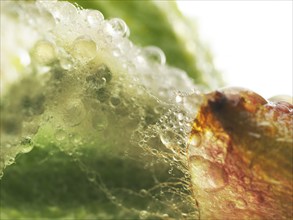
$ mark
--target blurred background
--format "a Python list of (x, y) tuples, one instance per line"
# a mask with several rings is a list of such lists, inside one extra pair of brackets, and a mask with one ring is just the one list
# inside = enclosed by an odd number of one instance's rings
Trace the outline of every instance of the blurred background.
[(239, 86), (249, 88), (257, 92), (266, 98), (281, 94), (292, 95), (292, 27), (293, 29), (292, 21), (293, 1), (177, 1), (179, 7), (182, 12), (189, 17), (196, 20), (200, 34), (201, 40), (208, 45), (214, 57), (215, 65), (223, 74), (224, 78), (228, 85)]

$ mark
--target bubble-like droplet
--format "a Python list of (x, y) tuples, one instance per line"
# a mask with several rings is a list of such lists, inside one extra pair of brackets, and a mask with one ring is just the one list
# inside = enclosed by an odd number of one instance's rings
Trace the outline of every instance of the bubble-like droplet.
[(130, 33), (129, 29), (127, 25), (122, 19), (118, 18), (112, 18), (114, 19), (110, 19), (109, 22), (114, 32), (120, 36), (124, 37), (128, 37)]
[(87, 20), (90, 25), (90, 26), (95, 27), (99, 25), (104, 19), (104, 17), (102, 13), (100, 11), (96, 10), (87, 10)]
[(185, 118), (184, 117), (183, 113), (178, 113), (177, 116), (178, 120), (181, 121)]
[(165, 108), (159, 105), (154, 107), (154, 112), (157, 114), (162, 114), (165, 110)]
[(141, 212), (140, 210), (139, 217), (139, 218), (143, 220), (144, 219), (145, 219), (149, 216), (147, 211), (143, 210)]
[(203, 97), (202, 96), (199, 92), (196, 92), (189, 95), (182, 97), (183, 99), (182, 101), (184, 109), (185, 109), (193, 115), (196, 115), (197, 112), (199, 107), (202, 102)]
[(66, 137), (67, 134), (66, 133), (64, 130), (58, 130), (57, 132), (56, 130), (55, 137), (57, 141), (63, 141)]
[(86, 112), (83, 103), (79, 100), (74, 100), (72, 101), (67, 103), (67, 106), (65, 107), (63, 120), (70, 126), (76, 126), (80, 124), (84, 118), (86, 114)]
[[(199, 147), (200, 146), (201, 138), (199, 135), (192, 135), (190, 138), (188, 143), (189, 147), (189, 151), (192, 152), (193, 152), (194, 149)], [(191, 155), (193, 155), (192, 153)]]
[(112, 78), (112, 74), (109, 68), (104, 64), (100, 65), (102, 66), (99, 66), (96, 72), (96, 75), (100, 78), (105, 78), (107, 82), (110, 82)]
[(42, 28), (49, 30), (53, 29), (53, 28), (55, 25), (55, 20), (51, 13), (45, 10), (42, 10), (41, 12), (42, 16), (39, 18), (39, 22), (38, 25), (42, 25)]
[(6, 165), (9, 166), (13, 164), (14, 162), (15, 164), (15, 158), (11, 157), (6, 161)]
[[(42, 4), (49, 1), (41, 1), (39, 0), (35, 2), (38, 9), (37, 14), (31, 14), (31, 10), (29, 13), (31, 18), (34, 19), (35, 24), (37, 29), (41, 29), (47, 31), (47, 30), (51, 30), (55, 25), (55, 20), (52, 14), (48, 11), (48, 7)], [(50, 1), (51, 4), (54, 1)]]
[(33, 144), (31, 139), (30, 137), (27, 137), (23, 138), (23, 139), (20, 144), (21, 144), (22, 147), (21, 150), (22, 153), (26, 153), (30, 152), (33, 148)]
[(190, 160), (192, 184), (197, 185), (195, 186), (199, 188), (207, 191), (211, 191), (216, 190), (223, 187), (227, 184), (227, 177), (228, 179), (226, 172), (220, 166), (220, 165), (213, 163), (199, 156), (192, 156)]
[(148, 192), (147, 190), (143, 189), (140, 190), (140, 195), (144, 197), (147, 196)]
[(96, 173), (93, 171), (92, 171), (88, 173), (88, 179), (90, 182), (94, 182), (96, 179)]
[(98, 89), (102, 88), (106, 86), (107, 81), (105, 77), (101, 77), (96, 74), (92, 74), (94, 75), (90, 75), (86, 77), (86, 81), (87, 81), (90, 88)]
[(94, 128), (98, 131), (102, 131), (108, 126), (108, 122), (107, 115), (101, 111), (96, 111), (94, 116), (92, 120), (92, 124)]
[(163, 132), (160, 134), (160, 139), (163, 144), (167, 147), (169, 148), (176, 147), (177, 144), (176, 144), (178, 140), (180, 137), (172, 131), (168, 130)]
[(162, 215), (163, 218), (167, 218), (168, 220), (169, 215), (165, 213), (165, 214)]
[(96, 43), (92, 40), (86, 37), (78, 37), (73, 43), (73, 48), (72, 52), (73, 57), (77, 59), (82, 62), (86, 62), (91, 60), (96, 56), (97, 48)]
[(181, 215), (184, 219), (188, 217), (188, 214), (186, 213), (181, 213)]
[(61, 58), (60, 59), (60, 66), (65, 70), (71, 70), (73, 66), (73, 64), (70, 58), (67, 58), (63, 57)]
[(74, 134), (73, 137), (72, 142), (77, 145), (82, 143), (82, 137), (78, 134)]
[(121, 102), (120, 98), (116, 96), (112, 96), (110, 99), (110, 104), (114, 107), (118, 106)]
[(37, 42), (33, 50), (33, 54), (34, 58), (39, 64), (48, 65), (52, 63), (55, 59), (56, 58), (56, 54), (55, 49), (52, 43), (48, 41), (44, 40)]
[(121, 56), (121, 50), (118, 48), (116, 48), (112, 50), (112, 52), (113, 56), (117, 57)]
[(104, 88), (102, 88), (98, 90), (96, 94), (97, 99), (101, 102), (104, 102), (108, 100), (110, 96), (110, 94), (108, 90)]
[(163, 65), (166, 63), (166, 58), (164, 53), (160, 48), (153, 46), (149, 46), (144, 48), (143, 49), (142, 54), (148, 61), (157, 63)]
[(175, 98), (176, 103), (181, 103), (183, 100), (183, 98), (181, 94), (177, 94)]
[(60, 21), (68, 22), (72, 22), (75, 18), (77, 14), (77, 10), (75, 6), (72, 4), (68, 2), (62, 1), (58, 2), (58, 4), (55, 4), (50, 1), (42, 1), (44, 2), (43, 4), (46, 8), (46, 4), (48, 4), (50, 11), (57, 22), (62, 22)]

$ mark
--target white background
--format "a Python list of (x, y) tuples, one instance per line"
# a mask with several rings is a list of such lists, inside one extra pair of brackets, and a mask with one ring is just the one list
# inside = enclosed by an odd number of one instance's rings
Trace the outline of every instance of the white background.
[(292, 21), (293, 1), (251, 1), (247, 0), (225, 1), (221, 0), (215, 1), (208, 0), (204, 1), (197, 0), (183, 1), (177, 1), (179, 7), (183, 13), (189, 17), (194, 18), (198, 25), (200, 37), (210, 48), (214, 57), (216, 67), (223, 73), (225, 82), (229, 85), (245, 87), (253, 90), (260, 94), (266, 98), (276, 95), (284, 94), (292, 96)]

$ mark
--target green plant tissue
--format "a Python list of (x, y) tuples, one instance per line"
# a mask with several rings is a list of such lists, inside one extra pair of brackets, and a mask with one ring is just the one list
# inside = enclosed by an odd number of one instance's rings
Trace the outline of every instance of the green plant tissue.
[(210, 89), (222, 84), (219, 75), (213, 67), (209, 53), (199, 42), (193, 25), (180, 14), (174, 2), (138, 1), (77, 1), (81, 6), (93, 9), (84, 9), (65, 1), (1, 1), (1, 123), (0, 170), (1, 176), (0, 219), (171, 219), (198, 218), (198, 212), (190, 187), (190, 177), (187, 169), (186, 148), (192, 121), (200, 98), (195, 91), (199, 88)]

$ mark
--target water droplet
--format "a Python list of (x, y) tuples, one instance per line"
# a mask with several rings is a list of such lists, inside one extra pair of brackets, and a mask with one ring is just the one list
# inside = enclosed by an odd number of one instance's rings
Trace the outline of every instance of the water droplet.
[(140, 190), (140, 195), (144, 197), (147, 196), (148, 193), (147, 190), (143, 189)]
[(94, 182), (96, 179), (96, 173), (92, 171), (93, 172), (89, 172), (88, 175), (88, 177), (89, 181)]
[(163, 65), (165, 64), (166, 60), (165, 54), (164, 53), (160, 48), (153, 46), (149, 46), (144, 48), (143, 49), (142, 53), (147, 60), (151, 62), (155, 62), (160, 64)]
[(22, 147), (21, 151), (22, 153), (26, 153), (30, 152), (33, 148), (33, 144), (30, 137), (25, 137), (21, 142)]
[(120, 98), (116, 96), (114, 96), (110, 98), (110, 104), (114, 107), (118, 106), (121, 102)]
[(179, 95), (176, 95), (175, 99), (176, 103), (181, 103), (183, 101), (183, 97), (182, 96), (178, 94)]
[(73, 57), (77, 59), (82, 62), (86, 62), (92, 59), (96, 56), (97, 48), (96, 43), (92, 40), (86, 37), (78, 37), (73, 43), (73, 48), (72, 52)]
[(56, 131), (55, 136), (56, 140), (59, 141), (63, 141), (66, 137), (67, 133), (66, 135), (65, 131), (61, 130), (57, 130), (59, 131)]
[[(179, 162), (179, 158), (178, 158), (175, 156), (172, 157), (172, 158), (174, 162)], [(179, 167), (178, 165), (177, 169)]]
[(184, 119), (184, 115), (182, 113), (178, 113), (177, 116), (178, 120), (181, 121)]
[(105, 78), (107, 82), (110, 82), (112, 78), (112, 73), (108, 67), (104, 64), (100, 65), (96, 71), (96, 76), (99, 78)]
[(147, 211), (143, 210), (141, 212), (140, 210), (139, 217), (139, 218), (143, 220), (144, 219), (145, 219), (149, 216)]
[(128, 37), (130, 33), (129, 29), (126, 23), (121, 19), (117, 18), (114, 18), (109, 21), (109, 22), (114, 32), (120, 36), (124, 37)]
[(42, 10), (41, 13), (42, 15), (39, 20), (38, 25), (42, 25), (43, 28), (49, 30), (51, 30), (55, 25), (55, 20), (51, 13), (45, 10)]
[(110, 199), (114, 202), (115, 202), (117, 198), (114, 196), (110, 196)]
[(44, 65), (48, 65), (52, 63), (55, 59), (56, 58), (56, 54), (55, 49), (52, 43), (48, 41), (44, 40), (37, 42), (33, 50), (33, 55), (36, 61), (40, 64)]
[(72, 138), (73, 143), (79, 145), (77, 144), (81, 144), (82, 140), (81, 136), (78, 134), (74, 134), (73, 136), (73, 140)]
[(84, 118), (86, 114), (86, 112), (83, 103), (79, 100), (74, 100), (68, 103), (67, 104), (64, 113), (64, 115), (63, 120), (70, 126), (76, 126), (80, 124)]
[(199, 188), (207, 191), (211, 191), (216, 190), (223, 187), (227, 184), (227, 178), (228, 178), (226, 173), (220, 166), (220, 165), (213, 163), (199, 156), (192, 156), (190, 160), (190, 167), (191, 171), (192, 183), (198, 187)]
[(192, 135), (190, 138), (190, 139), (188, 143), (189, 149), (189, 154), (192, 155), (196, 154), (197, 151), (196, 147), (197, 149), (200, 145), (201, 141), (201, 137), (197, 135)]
[(159, 106), (155, 106), (154, 108), (154, 112), (157, 114), (163, 114), (161, 113), (165, 111), (165, 109), (163, 107)]
[(105, 86), (107, 82), (106, 78), (104, 77), (101, 78), (97, 80), (97, 85), (95, 85), (99, 88), (101, 88)]
[(193, 115), (196, 115), (199, 107), (201, 103), (203, 98), (201, 94), (197, 93), (193, 93), (187, 96), (182, 97), (183, 100), (182, 101), (184, 109), (185, 109)]
[(108, 126), (108, 122), (107, 115), (101, 111), (96, 111), (94, 116), (92, 120), (92, 124), (94, 128), (98, 131), (102, 131), (103, 130)]
[(163, 213), (162, 218), (168, 218), (170, 216), (168, 214), (164, 214)]
[(65, 70), (71, 70), (73, 66), (72, 61), (68, 58), (62, 57), (60, 60), (60, 66)]
[(113, 56), (117, 57), (121, 56), (121, 50), (118, 48), (116, 48), (112, 50), (112, 52)]
[(6, 161), (6, 165), (8, 166), (13, 164), (15, 162), (15, 158), (12, 157), (10, 158)]
[(104, 102), (108, 100), (110, 96), (110, 95), (109, 91), (104, 88), (102, 88), (98, 90), (96, 94), (97, 99), (101, 102)]
[(99, 89), (100, 89), (106, 86), (107, 82), (106, 78), (104, 77), (102, 77), (97, 74), (92, 74), (94, 75), (90, 75), (86, 77), (86, 81), (87, 81), (90, 88)]
[(50, 7), (50, 11), (57, 22), (65, 21), (72, 22), (77, 14), (77, 10), (76, 7), (72, 4), (68, 2), (63, 2), (61, 1), (57, 3), (59, 4), (52, 4), (52, 2), (47, 1), (43, 1), (44, 3), (42, 4), (49, 4), (48, 6)]
[(166, 131), (160, 134), (160, 138), (162, 143), (167, 146), (171, 144), (169, 143), (172, 143), (173, 140), (175, 135), (172, 131)]
[(95, 10), (87, 10), (87, 20), (90, 25), (90, 26), (95, 27), (99, 25), (104, 19), (104, 18), (103, 14), (99, 11)]
[(186, 213), (181, 213), (181, 216), (185, 218), (187, 218), (188, 214)]

